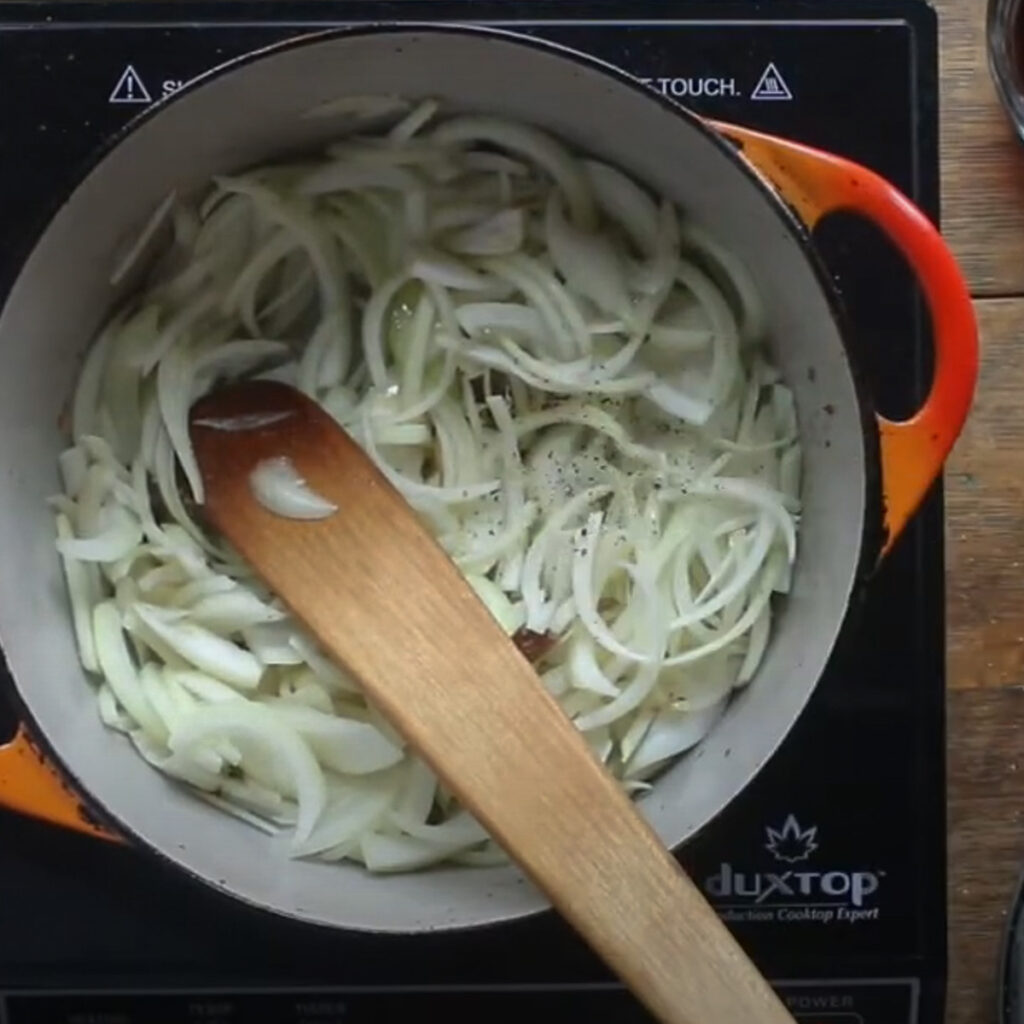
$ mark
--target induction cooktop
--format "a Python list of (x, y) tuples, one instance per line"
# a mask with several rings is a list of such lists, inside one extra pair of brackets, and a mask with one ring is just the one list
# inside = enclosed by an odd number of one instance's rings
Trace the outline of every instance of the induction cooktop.
[[(0, 281), (10, 281), (14, 260), (93, 152), (131, 119), (210, 68), (290, 36), (372, 20), (428, 20), (497, 25), (551, 39), (612, 62), (700, 113), (792, 137), (861, 161), (887, 177), (938, 220), (936, 18), (928, 6), (914, 0), (583, 2), (518, 3), (499, 0), (281, 3), (239, 0), (0, 2)], [(816, 1024), (917, 1024), (942, 1020), (946, 967), (944, 735), (943, 508), (940, 482), (866, 592), (855, 631), (834, 657), (808, 708), (774, 759), (735, 802), (680, 852), (681, 860), (800, 1021)], [(0, 1021), (4, 1024), (162, 1024), (173, 1021), (356, 1024), (413, 1019), (499, 1022), (544, 1017), (629, 1022), (649, 1018), (554, 914), (470, 933), (411, 938), (334, 933), (261, 914), (198, 886), (144, 853), (0, 810)], [(816, 239), (841, 292), (881, 411), (896, 416), (914, 410), (930, 377), (930, 327), (910, 274), (873, 227), (835, 215), (819, 226)], [(0, 709), (0, 738), (14, 731), (14, 716)]]

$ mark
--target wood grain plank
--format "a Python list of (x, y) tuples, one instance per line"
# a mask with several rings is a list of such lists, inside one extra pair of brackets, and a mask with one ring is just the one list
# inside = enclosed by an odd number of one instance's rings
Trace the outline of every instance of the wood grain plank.
[(995, 1018), (999, 953), (1007, 916), (1024, 858), (1024, 686), (986, 691), (951, 692), (948, 703), (950, 746), (948, 769), (949, 803), (949, 852), (950, 970), (947, 1024), (992, 1024)]
[[(1024, 856), (1024, 614), (1024, 556), (1024, 404), (1021, 400), (1024, 371), (1018, 341), (1024, 333), (1024, 299), (977, 302), (982, 337), (982, 369), (974, 412), (947, 466), (947, 584), (949, 695), (948, 753), (950, 968), (947, 1024), (987, 1024), (996, 1020), (998, 958), (1009, 905)], [(976, 296), (1013, 295), (1024, 292), (1024, 154), (1001, 111), (990, 76), (984, 46), (985, 4), (978, 0), (935, 0), (940, 17), (940, 62), (942, 73), (943, 226)]]
[(980, 300), (976, 305), (982, 339), (981, 371), (975, 406), (946, 468), (947, 518), (947, 601), (949, 640), (948, 666), (950, 687), (965, 688), (1024, 684), (1024, 357), (1024, 299)]
[(1018, 142), (1000, 106), (988, 68), (985, 43), (985, 0), (933, 0), (940, 26), (942, 198), (944, 232), (962, 266), (974, 294), (981, 296), (1010, 295), (1024, 292), (1024, 147)]

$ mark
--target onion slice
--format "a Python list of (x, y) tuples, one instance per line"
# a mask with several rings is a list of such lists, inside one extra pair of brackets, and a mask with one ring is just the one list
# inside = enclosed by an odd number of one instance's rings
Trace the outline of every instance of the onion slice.
[[(739, 687), (754, 686), (796, 573), (802, 495), (799, 405), (770, 356), (764, 304), (749, 269), (696, 222), (705, 211), (682, 210), (611, 165), (578, 152), (538, 128), (494, 116), (450, 115), (436, 99), (381, 97), (331, 99), (309, 115), (336, 117), (342, 130), (327, 148), (212, 180), (206, 195), (170, 197), (113, 276), (146, 279), (98, 330), (71, 397), (68, 444), (57, 460), (61, 491), (49, 498), (79, 659), (92, 677), (102, 725), (127, 737), (146, 764), (191, 788), (210, 809), (291, 841), (292, 857), (355, 861), (379, 873), (500, 863), (507, 857), (370, 702), (358, 681), (333, 662), (202, 513), (203, 483), (189, 434), (189, 409), (197, 398), (236, 381), (270, 378), (298, 388), (343, 427), (411, 506), (500, 626), (536, 664), (542, 683), (630, 795), (658, 786), (656, 775), (704, 739)], [(245, 483), (266, 514), (309, 524), (345, 512), (342, 493), (320, 474), (307, 481), (284, 448), (252, 468)], [(206, 419), (209, 429), (250, 430), (267, 425), (271, 416)]]
[(182, 722), (170, 736), (169, 745), (172, 752), (187, 752), (206, 742), (219, 738), (245, 738), (264, 748), (277, 765), (289, 774), (298, 797), (299, 812), (292, 843), (294, 849), (308, 839), (326, 805), (327, 793), (323, 774), (308, 745), (295, 730), (285, 725), (267, 709), (247, 702), (203, 706)]
[(337, 506), (312, 490), (300, 474), (290, 458), (282, 456), (260, 461), (250, 474), (250, 487), (258, 502), (274, 514), (287, 518), (305, 520), (319, 520), (329, 517), (339, 510)]

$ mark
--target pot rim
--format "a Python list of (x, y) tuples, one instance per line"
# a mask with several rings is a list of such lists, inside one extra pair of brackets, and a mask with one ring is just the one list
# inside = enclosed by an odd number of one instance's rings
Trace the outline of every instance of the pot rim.
[[(161, 114), (180, 98), (196, 92), (242, 68), (278, 54), (339, 39), (405, 33), (466, 36), (499, 40), (548, 53), (607, 76), (675, 114), (722, 152), (758, 190), (774, 210), (782, 228), (798, 243), (823, 293), (845, 355), (860, 418), (864, 460), (865, 494), (859, 553), (845, 612), (837, 628), (830, 657), (848, 642), (865, 587), (877, 565), (885, 535), (879, 430), (873, 402), (853, 341), (853, 331), (837, 287), (803, 219), (742, 152), (742, 147), (722, 135), (691, 109), (645, 86), (636, 76), (611, 63), (564, 44), (501, 27), (461, 23), (379, 20), (322, 29), (274, 42), (214, 66), (134, 116), (73, 167), (65, 182), (12, 248), (14, 254), (0, 271), (0, 315), (24, 266), (60, 210), (73, 200), (75, 192), (100, 164), (140, 127)], [(0, 642), (0, 670), (11, 683), (5, 690), (18, 718), (27, 725), (33, 744), (55, 765), (77, 793), (84, 817), (109, 827), (152, 853), (180, 874), (218, 895), (282, 918), (332, 932), (353, 929), (310, 917), (293, 915), (264, 904), (200, 875), (136, 832), (131, 823), (109, 810), (104, 801), (84, 785), (31, 713)], [(364, 933), (403, 935), (486, 929), (552, 912), (548, 904), (533, 911), (517, 912), (478, 922), (437, 926), (421, 933), (383, 929), (357, 928)], [(710, 826), (750, 784), (751, 778), (674, 850), (678, 852)], [(797, 716), (775, 743), (765, 761), (770, 760), (803, 714), (821, 678), (811, 686)]]

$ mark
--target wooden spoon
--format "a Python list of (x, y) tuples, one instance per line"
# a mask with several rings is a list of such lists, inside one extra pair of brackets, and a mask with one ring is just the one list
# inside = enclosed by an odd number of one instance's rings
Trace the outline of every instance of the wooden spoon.
[[(205, 515), (316, 636), (326, 652), (353, 674), (372, 701), (533, 880), (606, 963), (664, 1024), (793, 1024), (793, 1018), (613, 778), (596, 759), (580, 734), (405, 500), (347, 434), (314, 402), (285, 384), (252, 381), (202, 398), (191, 412), (191, 433), (205, 486)], [(313, 490), (336, 505), (337, 511), (321, 520), (294, 520), (269, 512), (253, 495), (249, 475), (261, 461), (287, 457)]]

